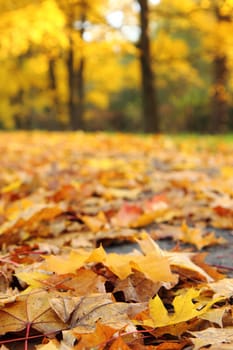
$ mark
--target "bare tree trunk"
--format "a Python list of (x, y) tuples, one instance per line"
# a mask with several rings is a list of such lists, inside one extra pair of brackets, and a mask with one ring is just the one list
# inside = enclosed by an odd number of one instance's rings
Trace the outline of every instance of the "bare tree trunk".
[(48, 128), (51, 130), (55, 130), (59, 129), (59, 119), (58, 121), (59, 113), (59, 108), (60, 104), (57, 91), (57, 87), (56, 68), (56, 63), (55, 59), (50, 59), (48, 63), (48, 70), (49, 88), (52, 94), (52, 104), (51, 109), (49, 112), (48, 124)]
[[(85, 98), (85, 76), (84, 78), (85, 59), (83, 53), (79, 53), (78, 59), (75, 58), (75, 49), (71, 33), (69, 40), (70, 46), (68, 51), (67, 62), (68, 77), (69, 99), (68, 104), (70, 124), (71, 129), (73, 130), (84, 129)], [(83, 38), (84, 30), (84, 25), (86, 18), (86, 12), (85, 1), (81, 1), (81, 8), (82, 12), (80, 17), (79, 26), (79, 34), (81, 39)], [(72, 27), (74, 26), (72, 13), (70, 16), (70, 31), (74, 30)]]
[[(213, 61), (213, 84), (212, 107), (212, 112), (210, 130), (213, 133), (222, 133), (227, 131), (229, 115), (227, 96), (227, 79), (228, 75), (227, 60), (227, 56), (223, 53), (218, 54), (217, 52)], [(219, 6), (215, 6), (214, 9), (216, 18), (219, 24), (226, 22), (231, 22), (231, 15), (223, 15), (220, 10)]]
[(81, 56), (79, 60), (78, 68), (76, 73), (77, 91), (78, 102), (77, 107), (77, 114), (79, 121), (80, 126), (83, 130), (84, 128), (84, 123), (85, 103), (85, 79), (84, 75), (85, 69), (85, 60), (83, 56)]
[(69, 99), (68, 103), (69, 115), (70, 125), (71, 129), (76, 129), (77, 126), (78, 128), (78, 124), (76, 127), (76, 115), (74, 93), (75, 89), (74, 78), (74, 56), (72, 40), (70, 38), (70, 45), (67, 57), (67, 61), (68, 81)]
[[(13, 117), (14, 119), (15, 128), (18, 129), (24, 129), (25, 127), (25, 123), (24, 118), (19, 111), (21, 109), (19, 108), (18, 107), (18, 112), (15, 113)], [(16, 93), (14, 97), (12, 97), (10, 101), (12, 105), (17, 105), (15, 106), (23, 105), (23, 95), (24, 93), (22, 88), (21, 87), (17, 93)]]
[(150, 48), (149, 28), (149, 17), (148, 19), (149, 11), (148, 0), (138, 0), (140, 7), (140, 20), (141, 34), (139, 42), (141, 71), (142, 87), (143, 114), (144, 128), (146, 132), (159, 132), (159, 121), (157, 101), (155, 79), (152, 68)]
[(227, 80), (227, 72), (228, 74), (227, 65), (227, 61), (226, 56), (216, 56), (213, 63), (214, 75), (214, 84), (213, 82), (214, 89), (212, 99), (212, 113), (211, 124), (210, 129), (212, 133), (222, 133), (227, 131), (228, 118), (228, 113), (229, 113), (228, 109), (227, 94), (226, 90)]
[(84, 57), (80, 57), (79, 62), (78, 68), (75, 68), (74, 55), (74, 50), (73, 46), (72, 41), (69, 49), (67, 61), (68, 75), (69, 99), (68, 106), (69, 110), (70, 126), (72, 130), (82, 129), (84, 125), (84, 67)]

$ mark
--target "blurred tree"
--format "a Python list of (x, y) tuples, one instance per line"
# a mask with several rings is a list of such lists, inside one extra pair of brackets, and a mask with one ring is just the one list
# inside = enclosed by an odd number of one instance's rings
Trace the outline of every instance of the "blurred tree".
[(232, 49), (228, 46), (223, 45), (226, 39), (230, 34), (233, 29), (233, 1), (220, 1), (216, 2), (214, 1), (212, 5), (212, 9), (215, 16), (216, 23), (215, 27), (217, 31), (216, 33), (211, 33), (216, 37), (216, 42), (213, 57), (213, 70), (212, 111), (211, 125), (210, 130), (214, 133), (221, 133), (227, 131), (228, 127), (229, 117), (229, 98), (227, 90), (229, 72), (228, 69), (228, 58), (229, 60), (228, 51)]
[(220, 133), (228, 131), (229, 121), (229, 107), (231, 102), (229, 81), (232, 73), (229, 69), (232, 58), (232, 48), (233, 42), (231, 33), (233, 29), (233, 4), (232, 0), (214, 0), (210, 1), (202, 0), (197, 1), (192, 0), (196, 7), (195, 15), (192, 18), (191, 24), (199, 31), (200, 31), (202, 44), (203, 46), (202, 55), (212, 66), (211, 75), (211, 80), (209, 90), (210, 101), (211, 107), (210, 107), (209, 130), (213, 133)]
[[(160, 131), (170, 131), (174, 132), (178, 130), (184, 131), (190, 125), (188, 118), (193, 118), (192, 107), (192, 100), (196, 106), (197, 100), (197, 95), (194, 91), (203, 90), (204, 81), (199, 74), (198, 67), (193, 62), (196, 56), (196, 49), (200, 47), (199, 40), (190, 25), (189, 21), (189, 17), (195, 7), (191, 0), (184, 2), (173, 0), (163, 0), (159, 1), (151, 1), (150, 10), (151, 48), (152, 71), (156, 72), (156, 85), (158, 106), (160, 118), (159, 119)], [(199, 102), (203, 95), (203, 91), (201, 92)]]
[(233, 107), (233, 40), (231, 35), (232, 27), (233, 0), (187, 0), (183, 2), (179, 0), (95, 0), (17, 0), (6, 1), (0, 0), (0, 35), (0, 125), (5, 127), (63, 129), (123, 129), (144, 130), (148, 132), (187, 130), (207, 131), (218, 132), (225, 132), (229, 127), (229, 112)]
[[(132, 43), (127, 43), (124, 36), (120, 32), (118, 27), (110, 21), (108, 16), (115, 11), (114, 6), (110, 5), (108, 0), (99, 0), (94, 2), (90, 0), (76, 0), (78, 1), (56, 0), (64, 14), (66, 19), (66, 32), (68, 37), (69, 45), (66, 57), (66, 62), (68, 81), (68, 100), (70, 123), (72, 129), (85, 129), (93, 118), (91, 114), (91, 107), (96, 107), (98, 111), (107, 108), (111, 94), (122, 88), (127, 87), (133, 76), (135, 76), (134, 81), (137, 81), (137, 73), (134, 65), (134, 70), (129, 69), (125, 71), (125, 66), (132, 66), (131, 61), (124, 63), (122, 59), (123, 55), (135, 54), (135, 50)], [(99, 125), (98, 121), (92, 125)], [(130, 13), (130, 7), (126, 10)], [(88, 111), (85, 111), (88, 105)], [(122, 5), (125, 6), (124, 0)]]
[(47, 117), (46, 110), (51, 104), (51, 95), (48, 89), (48, 82), (49, 58), (56, 57), (60, 54), (60, 50), (65, 48), (67, 44), (64, 32), (64, 17), (53, 0), (34, 1), (18, 0), (5, 3), (0, 12), (1, 19), (0, 24), (1, 37), (0, 44), (0, 57), (2, 73), (2, 78), (0, 82), (0, 91), (2, 103), (1, 116), (4, 125), (10, 127), (15, 126), (25, 128), (40, 127), (40, 119), (44, 120)]
[(84, 81), (84, 75), (85, 57), (83, 51), (83, 37), (87, 20), (88, 4), (85, 0), (76, 1), (68, 0), (57, 0), (58, 5), (63, 12), (66, 20), (66, 32), (68, 40), (68, 45), (66, 61), (68, 80), (68, 89), (69, 93), (68, 102), (69, 117), (71, 130), (84, 129), (84, 88), (85, 90)]
[(157, 102), (157, 91), (155, 81), (155, 74), (152, 69), (151, 50), (151, 40), (149, 30), (149, 5), (148, 0), (138, 0), (140, 8), (139, 19), (140, 17), (140, 36), (138, 46), (140, 50), (139, 56), (140, 56), (141, 73), (142, 79), (142, 96), (143, 110), (144, 128), (145, 132), (159, 132), (159, 120)]
[[(198, 47), (195, 47), (195, 56), (198, 57), (198, 65), (196, 65), (200, 70), (200, 76), (204, 78), (209, 71), (209, 78), (203, 81), (206, 85), (206, 90), (209, 94), (209, 125), (208, 130), (212, 132), (225, 132), (228, 128), (229, 119), (230, 89), (229, 84), (231, 73), (229, 69), (232, 59), (232, 49), (233, 42), (231, 34), (233, 27), (233, 4), (232, 0), (187, 0), (183, 2), (176, 0), (162, 0), (157, 8), (157, 13), (160, 17), (160, 19), (164, 18), (164, 22), (167, 23), (167, 30), (173, 32), (173, 38), (186, 30), (186, 32), (192, 33), (196, 32), (196, 38), (199, 37), (198, 43)], [(190, 63), (195, 67), (192, 61), (193, 42), (187, 35), (184, 39), (191, 50)], [(203, 69), (204, 66), (212, 66), (212, 69)], [(205, 61), (205, 65), (199, 63)]]

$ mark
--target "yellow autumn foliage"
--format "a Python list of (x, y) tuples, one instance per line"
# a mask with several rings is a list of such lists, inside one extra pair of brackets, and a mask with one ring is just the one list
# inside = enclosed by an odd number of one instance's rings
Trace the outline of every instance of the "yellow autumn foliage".
[(220, 298), (212, 299), (208, 301), (203, 300), (197, 301), (201, 291), (190, 288), (182, 294), (175, 297), (172, 304), (174, 308), (174, 313), (170, 315), (169, 314), (162, 301), (158, 295), (154, 298), (150, 300), (149, 304), (149, 308), (151, 319), (146, 320), (142, 323), (146, 326), (155, 327), (160, 327), (177, 324), (178, 323), (187, 321), (204, 314), (211, 306), (219, 301), (225, 298)]

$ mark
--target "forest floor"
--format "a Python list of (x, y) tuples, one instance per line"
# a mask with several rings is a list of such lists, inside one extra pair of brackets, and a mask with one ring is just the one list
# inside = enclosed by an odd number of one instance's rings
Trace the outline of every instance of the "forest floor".
[(233, 260), (233, 140), (231, 136), (183, 136), (115, 134), (97, 133), (53, 133), (36, 131), (26, 132), (1, 133), (0, 144), (1, 159), (0, 188), (0, 349), (75, 350), (95, 349), (110, 350), (197, 350), (201, 349), (224, 350), (233, 349)]

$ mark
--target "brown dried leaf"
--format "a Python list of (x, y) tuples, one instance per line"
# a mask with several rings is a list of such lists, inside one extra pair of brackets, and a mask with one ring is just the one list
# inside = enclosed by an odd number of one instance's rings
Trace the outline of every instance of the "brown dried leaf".
[(55, 332), (59, 330), (64, 329), (66, 326), (57, 316), (55, 312), (51, 309), (48, 298), (47, 292), (42, 290), (38, 290), (34, 292), (26, 295), (21, 295), (16, 298), (16, 301), (0, 309), (0, 319), (1, 317), (0, 334), (2, 335), (8, 332), (17, 332), (27, 328), (29, 329), (32, 328), (42, 333), (46, 333)]

